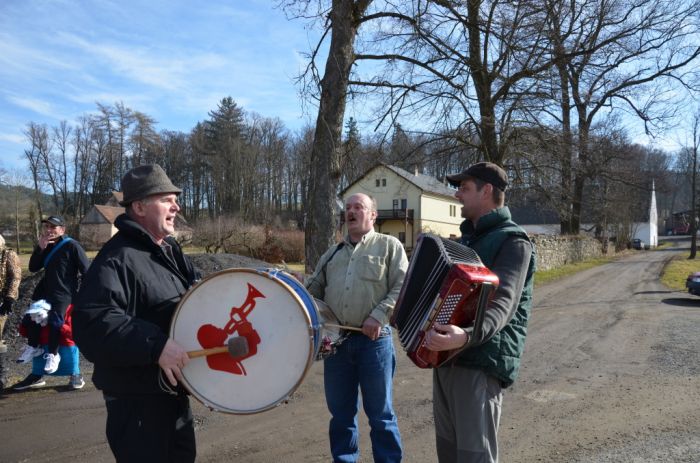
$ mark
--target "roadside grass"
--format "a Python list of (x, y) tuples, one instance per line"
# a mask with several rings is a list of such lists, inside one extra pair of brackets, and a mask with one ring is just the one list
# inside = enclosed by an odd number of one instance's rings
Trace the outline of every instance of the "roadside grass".
[(618, 256), (606, 256), (575, 263), (569, 264), (556, 268), (542, 271), (538, 271), (535, 273), (534, 282), (535, 286), (547, 283), (576, 273), (601, 265), (611, 262)]
[[(641, 251), (631, 250), (623, 250), (612, 256), (605, 256), (576, 263), (568, 264), (562, 267), (543, 271), (537, 271), (535, 275), (535, 285), (544, 284), (576, 273), (591, 268), (611, 262), (622, 256)], [(664, 241), (652, 250), (652, 252), (673, 246), (672, 242)], [(684, 289), (685, 280), (689, 272), (680, 271), (684, 274), (680, 283), (680, 289)], [(697, 269), (691, 271), (700, 271), (700, 260), (698, 260), (696, 265)], [(664, 282), (668, 287), (670, 285)]]
[(661, 282), (666, 286), (672, 289), (683, 291), (685, 290), (685, 284), (688, 274), (695, 272), (700, 271), (700, 259), (687, 260), (687, 254), (680, 254), (675, 256), (669, 261), (667, 263), (662, 271), (661, 278)]
[(288, 271), (290, 270), (296, 272), (302, 273), (302, 275), (305, 271), (305, 267), (304, 263), (285, 263), (286, 266)]
[(23, 275), (28, 273), (28, 265), (30, 257), (30, 254), (18, 254)]

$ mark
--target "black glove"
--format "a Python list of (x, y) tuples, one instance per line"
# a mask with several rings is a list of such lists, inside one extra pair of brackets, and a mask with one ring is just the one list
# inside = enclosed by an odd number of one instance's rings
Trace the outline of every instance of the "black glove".
[(0, 315), (7, 315), (12, 311), (12, 307), (14, 302), (14, 300), (6, 297), (0, 306)]

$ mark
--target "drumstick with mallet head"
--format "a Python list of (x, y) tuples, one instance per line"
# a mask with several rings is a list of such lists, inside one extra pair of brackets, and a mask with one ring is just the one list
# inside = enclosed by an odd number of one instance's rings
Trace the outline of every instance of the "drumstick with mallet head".
[(362, 328), (349, 326), (336, 324), (329, 323), (325, 323), (324, 326), (332, 327), (337, 328), (353, 331), (362, 332)]
[(228, 338), (227, 345), (216, 347), (186, 352), (189, 358), (195, 358), (224, 353), (229, 353), (230, 357), (237, 358), (243, 357), (248, 354), (249, 350), (248, 342), (246, 337), (238, 336), (236, 337)]

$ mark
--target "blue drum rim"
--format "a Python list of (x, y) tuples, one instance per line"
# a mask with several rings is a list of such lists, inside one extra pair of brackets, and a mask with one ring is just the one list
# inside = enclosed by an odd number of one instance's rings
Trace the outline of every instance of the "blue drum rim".
[(319, 319), (315, 303), (313, 301), (313, 297), (298, 280), (283, 270), (274, 268), (262, 268), (257, 270), (279, 279), (293, 290), (301, 300), (312, 322), (312, 329), (314, 337), (314, 352), (317, 352), (320, 345), (320, 334), (319, 336), (320, 324)]

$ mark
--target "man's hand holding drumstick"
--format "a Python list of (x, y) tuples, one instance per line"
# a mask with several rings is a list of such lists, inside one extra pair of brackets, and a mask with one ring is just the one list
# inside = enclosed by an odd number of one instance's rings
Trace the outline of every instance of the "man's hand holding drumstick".
[(176, 342), (169, 338), (164, 347), (158, 360), (159, 365), (165, 374), (168, 380), (172, 386), (177, 386), (177, 381), (183, 381), (182, 370), (189, 361), (190, 359), (185, 349)]

